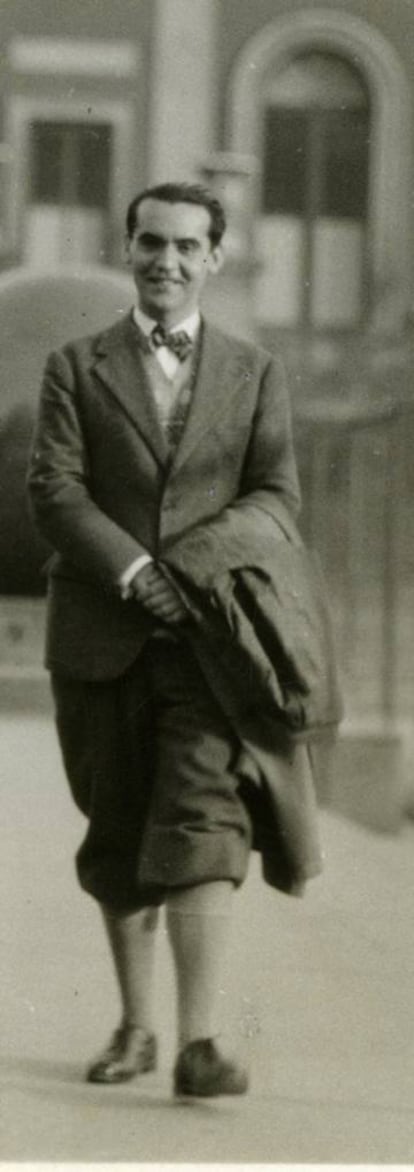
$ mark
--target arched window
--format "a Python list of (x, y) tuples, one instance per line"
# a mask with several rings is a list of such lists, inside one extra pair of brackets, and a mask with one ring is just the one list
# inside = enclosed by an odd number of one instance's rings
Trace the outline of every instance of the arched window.
[(261, 178), (255, 201), (256, 236), (261, 270), (255, 283), (255, 311), (257, 324), (265, 329), (335, 330), (355, 327), (368, 308), (370, 321), (377, 329), (393, 331), (402, 327), (411, 303), (410, 240), (411, 93), (403, 64), (393, 46), (374, 25), (330, 5), (286, 13), (258, 30), (245, 44), (235, 63), (230, 82), (226, 146), (255, 158)]
[(363, 314), (368, 224), (368, 204), (370, 125), (370, 99), (361, 75), (342, 58), (331, 53), (312, 51), (297, 56), (280, 72), (267, 78), (263, 94), (260, 208), (256, 231), (260, 271), (255, 288), (255, 313), (258, 324), (319, 329), (353, 327)]

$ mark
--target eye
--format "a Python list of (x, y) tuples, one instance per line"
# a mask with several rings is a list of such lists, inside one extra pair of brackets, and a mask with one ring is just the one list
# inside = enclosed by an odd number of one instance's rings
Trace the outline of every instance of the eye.
[(179, 242), (178, 246), (181, 253), (186, 254), (191, 254), (195, 253), (198, 247), (197, 242), (190, 240), (184, 240)]
[(138, 244), (145, 249), (149, 250), (153, 250), (159, 247), (162, 242), (159, 238), (148, 233), (145, 233), (137, 238)]

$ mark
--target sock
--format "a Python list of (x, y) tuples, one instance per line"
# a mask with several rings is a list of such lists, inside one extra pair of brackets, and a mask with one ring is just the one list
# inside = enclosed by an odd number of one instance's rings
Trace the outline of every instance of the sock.
[(177, 982), (178, 1038), (180, 1049), (193, 1040), (212, 1037), (218, 1033), (219, 1024), (220, 981), (228, 941), (233, 887), (232, 881), (217, 881), (180, 890), (170, 895), (167, 902), (167, 928), (175, 962)]

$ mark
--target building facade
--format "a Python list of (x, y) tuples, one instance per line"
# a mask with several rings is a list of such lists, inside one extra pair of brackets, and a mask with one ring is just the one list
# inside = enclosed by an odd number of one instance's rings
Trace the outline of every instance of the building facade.
[[(1, 72), (0, 77), (0, 269), (26, 268), (42, 273), (85, 264), (121, 268), (125, 206), (143, 185), (177, 178), (207, 180), (224, 200), (229, 213), (228, 262), (211, 299), (210, 313), (230, 328), (284, 349), (290, 376), (304, 493), (304, 528), (320, 551), (331, 579), (345, 647), (361, 647), (361, 621), (366, 629), (360, 666), (374, 659), (382, 690), (371, 706), (392, 709), (395, 699), (390, 683), (401, 666), (396, 616), (402, 594), (411, 601), (414, 566), (406, 536), (412, 529), (411, 323), (414, 263), (414, 5), (408, 0), (128, 0), (36, 0), (2, 0), (0, 11)], [(411, 666), (404, 668), (405, 691), (411, 695)], [(403, 526), (406, 540), (394, 539)]]
[[(325, 335), (353, 329), (370, 315), (385, 329), (400, 330), (412, 300), (413, 199), (412, 112), (414, 97), (414, 10), (408, 0), (349, 0), (321, 5), (311, 0), (115, 0), (74, 0), (70, 8), (60, 0), (40, 0), (31, 8), (23, 0), (2, 0), (0, 20), (3, 61), (1, 88), (0, 161), (2, 176), (1, 267), (23, 264), (49, 266), (86, 261), (120, 265), (125, 201), (143, 184), (181, 176), (215, 175), (237, 220), (249, 219), (251, 314), (256, 329), (266, 334)], [(237, 237), (237, 223), (232, 243), (236, 257), (244, 249)]]

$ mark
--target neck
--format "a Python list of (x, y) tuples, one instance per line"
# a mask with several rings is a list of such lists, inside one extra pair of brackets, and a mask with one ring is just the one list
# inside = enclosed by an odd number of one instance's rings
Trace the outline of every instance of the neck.
[(149, 307), (139, 304), (140, 311), (164, 328), (168, 332), (172, 330), (190, 317), (199, 312), (199, 306), (194, 306), (182, 309), (179, 313), (163, 313), (153, 307)]

